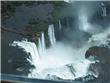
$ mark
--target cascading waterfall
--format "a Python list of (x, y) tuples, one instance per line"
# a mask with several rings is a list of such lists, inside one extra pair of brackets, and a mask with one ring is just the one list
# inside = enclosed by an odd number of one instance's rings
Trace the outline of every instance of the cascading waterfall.
[[(60, 78), (64, 79), (68, 79), (73, 80), (77, 78), (86, 76), (88, 73), (89, 64), (94, 63), (90, 61), (85, 59), (84, 56), (84, 55), (86, 51), (92, 44), (91, 44), (92, 42), (89, 42), (81, 48), (77, 49), (73, 48), (70, 46), (66, 45), (61, 42), (61, 44), (60, 44), (57, 42), (56, 41), (54, 29), (54, 25), (52, 23), (48, 28), (48, 32), (49, 40), (51, 45), (50, 48), (46, 49), (45, 40), (45, 35), (42, 31), (40, 39), (39, 37), (38, 40), (38, 45), (37, 47), (35, 43), (26, 40), (18, 41), (14, 41), (12, 44), (12, 46), (18, 46), (19, 48), (23, 48), (24, 51), (28, 53), (30, 53), (31, 58), (27, 58), (28, 61), (36, 67), (34, 68), (28, 76), (32, 78), (40, 78), (44, 79), (49, 78), (49, 79), (54, 76), (60, 77)], [(95, 41), (93, 37), (91, 37), (91, 41), (93, 39), (95, 43)], [(108, 34), (105, 34), (107, 32), (104, 32), (104, 34), (107, 35), (110, 33), (109, 31)], [(59, 22), (59, 26), (61, 27), (61, 25)], [(107, 37), (103, 37), (107, 39)], [(56, 80), (56, 78), (53, 79)], [(103, 40), (98, 40), (101, 41)], [(90, 39), (88, 40), (90, 41)], [(40, 57), (41, 56), (43, 57)]]
[(102, 7), (102, 16), (107, 16), (106, 12), (106, 8), (104, 4), (105, 3), (101, 3)]
[(48, 32), (49, 40), (52, 46), (56, 43), (56, 40), (54, 30), (54, 25), (52, 23), (50, 26), (49, 24)]
[[(36, 47), (37, 46), (33, 44), (36, 44), (32, 42), (28, 42), (27, 40), (17, 41), (15, 41), (10, 45), (15, 46), (19, 46), (19, 47), (24, 49), (24, 51), (27, 51), (25, 52), (30, 53), (31, 57), (29, 58), (26, 59), (31, 63), (31, 64), (35, 66), (35, 69), (31, 71), (31, 74), (30, 72), (29, 77), (33, 77), (36, 76), (37, 77), (39, 71), (43, 70), (42, 69), (41, 65), (45, 62), (41, 61), (43, 59), (41, 59), (45, 54), (46, 56), (46, 52), (45, 37), (44, 32), (41, 32), (41, 36), (42, 37), (38, 38), (38, 46)], [(54, 27), (52, 23), (51, 25), (49, 25), (48, 32), (49, 40), (52, 47), (56, 42), (54, 30)]]
[(15, 46), (19, 46), (19, 48), (23, 48), (25, 52), (30, 53), (31, 57), (26, 59), (30, 62), (30, 63), (36, 67), (39, 65), (37, 65), (39, 62), (40, 57), (39, 59), (40, 56), (38, 52), (38, 50), (35, 43), (31, 42), (28, 42), (27, 40), (24, 40), (20, 41), (15, 41), (10, 45)]
[(44, 53), (46, 49), (45, 41), (44, 32), (43, 33), (42, 31), (41, 36), (42, 37), (38, 38), (38, 51), (41, 56), (43, 52)]
[(79, 20), (79, 29), (86, 32), (90, 30), (91, 28), (90, 24), (88, 23), (88, 19), (86, 15), (85, 14), (81, 14), (81, 16), (80, 14), (78, 18)]
[(41, 40), (42, 52), (44, 52), (46, 48), (45, 43), (45, 39), (43, 31), (41, 34)]
[(40, 52), (41, 54), (42, 52), (42, 47), (41, 38), (38, 38), (38, 51), (41, 56)]
[(59, 30), (61, 30), (62, 26), (61, 25), (61, 21), (59, 19)]

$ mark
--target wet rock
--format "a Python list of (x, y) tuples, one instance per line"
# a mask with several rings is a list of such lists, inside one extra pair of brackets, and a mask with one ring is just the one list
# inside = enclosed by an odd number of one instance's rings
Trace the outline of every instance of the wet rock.
[[(96, 78), (92, 75), (88, 75), (84, 77), (76, 78), (75, 81), (78, 81), (87, 82), (91, 81), (89, 82), (93, 82), (98, 78)], [(94, 79), (95, 79), (95, 80), (94, 81)]]
[(99, 60), (99, 62), (93, 63), (90, 65), (89, 69), (89, 73), (92, 74), (97, 77), (97, 75), (99, 79), (104, 80), (109, 80), (110, 76), (109, 77), (110, 73), (110, 49), (106, 47), (102, 47), (94, 46), (90, 48), (89, 48), (86, 53), (85, 55), (85, 59), (86, 58), (90, 60), (92, 59), (90, 58), (91, 56), (95, 59), (93, 60)]
[(99, 60), (100, 62), (105, 64), (106, 63), (110, 63), (109, 59), (110, 61), (110, 49), (106, 47), (102, 47), (94, 46), (90, 48), (89, 48), (86, 53), (85, 56), (85, 58), (90, 58), (88, 57), (93, 56), (95, 60)]

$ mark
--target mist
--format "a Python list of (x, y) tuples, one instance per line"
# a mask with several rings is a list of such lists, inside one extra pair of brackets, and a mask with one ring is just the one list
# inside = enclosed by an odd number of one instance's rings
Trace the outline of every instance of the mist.
[[(74, 1), (69, 4), (71, 4), (71, 8), (67, 10), (71, 12), (67, 12), (69, 13), (73, 13), (71, 15), (67, 15), (69, 16), (65, 19), (73, 18), (75, 20), (71, 21), (73, 22), (73, 26), (72, 27), (69, 23), (71, 20), (68, 22), (68, 20), (66, 20), (68, 27), (67, 25), (65, 29), (64, 27), (63, 34), (64, 32), (63, 36), (64, 36), (62, 39), (62, 41), (68, 44), (74, 45), (72, 46), (78, 48), (79, 48), (85, 45), (89, 39), (90, 37), (91, 39), (92, 35), (103, 32), (104, 31), (108, 28), (110, 23), (109, 22), (106, 17), (107, 16), (103, 16), (103, 14), (107, 12), (103, 11), (104, 5), (104, 3), (103, 2), (91, 1), (93, 2), (89, 1), (91, 2), (86, 1), (88, 2), (78, 1)], [(99, 11), (99, 15), (98, 13)], [(105, 24), (107, 25), (104, 25)]]
[[(54, 26), (51, 26), (49, 30), (50, 31), (49, 38), (51, 42), (50, 44), (51, 44), (49, 48), (43, 48), (44, 47), (38, 48), (39, 44), (37, 45), (33, 42), (26, 40), (18, 41), (14, 41), (12, 44), (12, 46), (17, 46), (23, 49), (25, 52), (30, 53), (30, 58), (27, 59), (29, 62), (35, 66), (35, 69), (31, 70), (31, 73), (29, 73), (28, 77), (39, 78), (45, 78), (49, 75), (55, 75), (63, 79), (72, 79), (74, 80), (75, 78), (82, 77), (86, 76), (88, 73), (88, 68), (90, 64), (95, 62), (94, 60), (93, 62), (86, 59), (85, 58), (85, 54), (89, 47), (97, 45), (98, 46), (103, 44), (105, 45), (107, 44), (108, 46), (108, 41), (110, 41), (108, 37), (110, 33), (110, 28), (106, 26), (101, 26), (100, 23), (102, 23), (105, 18), (105, 17), (103, 17), (104, 19), (100, 22), (93, 22), (94, 19), (91, 19), (94, 17), (95, 19), (95, 16), (98, 10), (101, 10), (101, 3), (99, 2), (75, 2), (71, 3), (72, 7), (71, 12), (73, 8), (74, 13), (72, 16), (74, 19), (73, 24), (76, 24), (72, 26), (68, 25), (68, 20), (66, 20), (67, 24), (65, 27), (61, 21), (61, 30), (63, 31), (59, 31), (61, 35), (61, 40), (59, 41), (58, 42), (56, 38), (54, 34), (53, 36), (51, 35), (56, 33), (54, 31)], [(40, 39), (42, 39), (40, 42), (41, 45), (43, 41), (43, 46), (45, 43), (45, 36), (41, 36)], [(67, 67), (73, 67), (74, 74), (71, 73), (70, 68)], [(43, 49), (44, 51), (45, 52), (39, 53), (40, 48), (41, 50)], [(56, 41), (51, 41), (54, 39)], [(109, 22), (107, 22), (108, 24), (109, 26)], [(68, 16), (67, 19), (69, 19)], [(96, 19), (98, 19), (97, 16)], [(95, 75), (96, 77), (98, 76), (96, 75)]]

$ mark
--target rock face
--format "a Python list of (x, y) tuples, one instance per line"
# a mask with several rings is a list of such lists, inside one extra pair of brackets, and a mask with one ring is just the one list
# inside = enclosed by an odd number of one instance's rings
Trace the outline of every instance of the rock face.
[(102, 47), (94, 46), (90, 48), (89, 48), (86, 53), (85, 56), (85, 58), (90, 59), (91, 55), (94, 59), (94, 60), (98, 60), (100, 61), (92, 64), (91, 63), (89, 70), (91, 73), (96, 75), (99, 76), (99, 79), (104, 80), (109, 80), (110, 76), (110, 49), (106, 47)]

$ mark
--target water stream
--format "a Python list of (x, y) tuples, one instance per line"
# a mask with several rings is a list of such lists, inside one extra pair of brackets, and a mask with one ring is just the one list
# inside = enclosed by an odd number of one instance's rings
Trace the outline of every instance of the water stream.
[[(27, 75), (31, 78), (40, 78), (44, 79), (52, 77), (54, 75), (63, 79), (71, 79), (73, 80), (77, 78), (86, 76), (88, 73), (89, 64), (94, 63), (84, 58), (85, 53), (87, 49), (91, 46), (95, 45), (99, 45), (97, 43), (93, 43), (93, 41), (95, 42), (99, 41), (101, 45), (103, 40), (102, 36), (100, 36), (100, 34), (94, 35), (93, 35), (83, 47), (77, 49), (69, 45), (66, 45), (62, 42), (57, 42), (55, 37), (54, 28), (53, 24), (50, 24), (48, 28), (48, 33), (50, 44), (51, 45), (50, 48), (46, 49), (45, 40), (45, 35), (42, 31), (41, 36), (42, 37), (38, 38), (38, 46), (33, 42), (31, 42), (27, 40), (18, 41), (14, 41), (12, 44), (12, 46), (18, 46), (18, 47), (23, 49), (25, 52), (30, 53), (30, 57), (32, 58), (27, 58), (27, 59), (31, 64), (35, 66), (35, 69), (34, 69), (30, 71), (32, 72)], [(101, 33), (103, 36), (104, 34), (105, 41), (108, 40), (107, 37), (109, 34), (110, 33), (109, 30), (104, 31), (106, 32)], [(94, 39), (98, 37), (98, 39), (96, 40)], [(103, 42), (106, 43), (108, 42)]]
[(56, 40), (54, 30), (54, 25), (52, 24), (53, 25), (49, 25), (48, 32), (49, 40), (52, 46), (56, 43)]
[[(88, 22), (88, 18), (86, 14), (79, 12), (79, 14), (81, 13), (81, 15), (78, 15), (79, 16), (78, 19), (79, 27), (78, 27), (81, 31), (88, 32), (93, 32), (91, 37), (87, 40), (83, 46), (79, 48), (74, 48), (76, 47), (69, 44), (67, 44), (62, 41), (61, 42), (56, 40), (55, 33), (55, 29), (54, 24), (50, 24), (48, 27), (48, 35), (50, 47), (48, 48), (46, 48), (46, 42), (45, 33), (43, 32), (41, 32), (41, 36), (38, 39), (38, 45), (37, 45), (33, 42), (27, 41), (29, 40), (14, 41), (11, 45), (15, 47), (18, 46), (18, 47), (23, 49), (26, 53), (30, 53), (30, 58), (27, 58), (27, 59), (31, 64), (35, 66), (35, 68), (34, 69), (30, 69), (31, 72), (28, 75), (29, 78), (34, 78), (49, 79), (54, 78), (54, 80), (58, 79), (53, 77), (57, 77), (63, 79), (70, 80), (74, 80), (77, 78), (83, 77), (87, 76), (90, 72), (89, 73), (88, 69), (91, 63), (95, 63), (97, 61), (90, 61), (86, 59), (85, 58), (85, 53), (88, 49), (89, 47), (94, 46), (99, 46), (103, 44), (107, 46), (109, 41), (110, 43), (110, 39), (108, 37), (110, 34), (110, 28), (100, 33), (94, 34), (95, 29), (93, 25)], [(62, 30), (61, 22), (59, 20), (59, 30)], [(106, 12), (105, 8), (103, 9), (104, 15), (105, 16), (106, 16)], [(94, 77), (98, 77), (98, 75), (94, 75)], [(87, 12), (86, 10), (85, 12)], [(79, 42), (80, 44), (80, 41)]]

